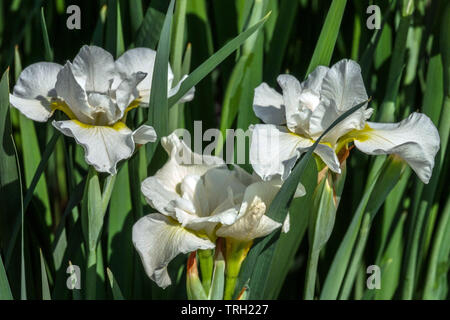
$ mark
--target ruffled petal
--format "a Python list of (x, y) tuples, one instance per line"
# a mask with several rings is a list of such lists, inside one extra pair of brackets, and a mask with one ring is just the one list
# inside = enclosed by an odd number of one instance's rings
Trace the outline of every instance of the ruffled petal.
[(118, 119), (122, 118), (126, 109), (133, 101), (139, 97), (139, 93), (137, 89), (138, 84), (146, 77), (146, 73), (142, 72), (136, 72), (138, 73), (133, 73), (130, 77), (122, 81), (119, 85), (115, 92), (116, 100), (117, 105), (120, 112), (117, 116), (117, 120)]
[(93, 114), (92, 114), (94, 110), (89, 106), (88, 100), (86, 92), (80, 84), (76, 80), (72, 71), (72, 64), (69, 62), (67, 62), (58, 74), (57, 79), (55, 86), (58, 96), (62, 97), (65, 102), (73, 113), (77, 119), (84, 123), (91, 123), (94, 119)]
[(21, 73), (14, 88), (13, 93), (10, 97), (10, 102), (12, 106), (16, 108), (27, 117), (35, 121), (44, 122), (52, 115), (51, 98), (57, 98), (55, 87), (57, 76), (62, 67), (60, 64), (45, 62), (40, 62), (31, 65), (24, 69)]
[(339, 160), (338, 159), (334, 150), (327, 145), (321, 144), (319, 144), (314, 151), (314, 153), (318, 155), (327, 166), (334, 172), (339, 174), (341, 173), (340, 164)]
[[(123, 79), (129, 78), (133, 73), (142, 72), (146, 73), (147, 75), (137, 86), (140, 95), (143, 103), (147, 103), (148, 105), (149, 100), (156, 54), (156, 51), (148, 48), (134, 48), (127, 51), (116, 60), (116, 67)], [(168, 66), (168, 89), (170, 89), (174, 76), (169, 64)]]
[(83, 45), (76, 57), (74, 58), (72, 68), (73, 74), (78, 83), (84, 90), (89, 92), (106, 93), (111, 87), (111, 82), (117, 75), (113, 56), (108, 52), (100, 47)]
[(355, 146), (363, 152), (371, 155), (388, 154), (394, 154), (405, 160), (423, 182), (428, 183), (431, 177), (434, 164), (434, 158), (440, 147), (440, 139), (438, 131), (432, 122), (426, 115), (419, 113), (413, 113), (407, 118), (398, 123), (376, 123), (368, 122), (365, 129), (355, 133), (356, 137), (354, 141)]
[[(322, 101), (314, 111), (311, 116), (309, 125), (311, 137), (315, 139), (324, 131), (341, 115), (346, 111), (368, 99), (361, 73), (360, 67), (355, 61), (344, 59), (335, 64), (328, 71), (323, 79), (320, 92)], [(354, 129), (359, 130), (363, 129), (366, 121), (372, 114), (372, 109), (364, 109), (367, 107), (363, 107), (356, 111), (338, 124), (321, 140), (334, 145), (340, 137)]]
[(156, 132), (153, 127), (147, 125), (143, 125), (136, 129), (133, 133), (133, 139), (136, 144), (141, 144), (141, 145), (145, 144), (149, 142), (155, 142), (157, 138), (157, 136)]
[(323, 79), (323, 82), (321, 88), (321, 96), (331, 101), (335, 101), (338, 111), (343, 112), (365, 101), (368, 99), (363, 80), (360, 67), (355, 61), (345, 59), (338, 62), (331, 67)]
[(281, 125), (286, 123), (285, 107), (283, 100), (283, 96), (275, 90), (267, 85), (266, 83), (263, 83), (255, 89), (255, 93), (253, 103), (253, 108), (255, 115), (265, 123), (270, 124)]
[(120, 161), (129, 158), (133, 154), (135, 146), (133, 139), (132, 131), (122, 123), (118, 123), (114, 127), (85, 125), (76, 120), (68, 120), (66, 121), (53, 121), (53, 125), (65, 135), (75, 138), (76, 142), (84, 148), (85, 152), (85, 159), (87, 163), (91, 165), (99, 172), (106, 172), (113, 175), (117, 173), (116, 165)]
[(180, 253), (184, 254), (198, 250), (214, 249), (215, 245), (209, 239), (200, 237), (185, 229), (179, 224), (161, 214), (150, 214), (138, 220), (133, 227), (132, 234), (133, 243), (140, 256), (147, 275), (161, 287), (165, 288), (171, 284), (171, 280), (167, 271), (167, 267), (170, 261), (174, 259)]
[(162, 168), (157, 171), (154, 176), (149, 177), (142, 182), (141, 189), (148, 203), (154, 208), (163, 214), (170, 215), (174, 215), (174, 200), (181, 200), (181, 195), (180, 184), (186, 176), (190, 175), (199, 176), (203, 175), (206, 171), (214, 167), (224, 165), (224, 161), (218, 157), (208, 156), (203, 157), (191, 151), (182, 140), (180, 140), (176, 134), (173, 133), (167, 137), (163, 137), (161, 140), (162, 145), (169, 155), (169, 159)]
[(278, 76), (277, 80), (279, 84), (283, 91), (283, 97), (286, 113), (286, 124), (290, 131), (300, 134), (307, 134), (308, 130), (307, 126), (308, 124), (308, 120), (312, 112), (309, 108), (300, 109), (300, 96), (302, 92), (302, 87), (299, 81), (295, 77), (286, 74)]

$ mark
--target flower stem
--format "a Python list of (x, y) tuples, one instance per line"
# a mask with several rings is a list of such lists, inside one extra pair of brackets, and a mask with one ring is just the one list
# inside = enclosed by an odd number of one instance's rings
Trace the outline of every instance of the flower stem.
[(209, 249), (210, 250), (198, 250), (197, 254), (198, 254), (199, 261), (201, 274), (202, 284), (206, 294), (208, 294), (210, 289), (212, 277), (214, 260), (213, 262), (213, 250)]
[(229, 300), (233, 299), (235, 289), (241, 266), (249, 250), (253, 243), (253, 240), (247, 241), (241, 241), (227, 237), (226, 242), (226, 264), (225, 281), (225, 285), (224, 300)]

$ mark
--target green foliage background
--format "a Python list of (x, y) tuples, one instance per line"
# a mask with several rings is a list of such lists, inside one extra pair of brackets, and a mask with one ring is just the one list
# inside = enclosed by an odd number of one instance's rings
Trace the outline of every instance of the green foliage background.
[[(95, 181), (84, 161), (82, 149), (71, 139), (58, 134), (51, 125), (32, 122), (9, 106), (8, 95), (22, 69), (35, 61), (53, 61), (62, 64), (74, 57), (83, 44), (94, 44), (103, 47), (117, 57), (127, 49), (142, 46), (157, 49), (161, 67), (169, 59), (177, 82), (183, 74), (192, 73), (191, 85), (196, 84), (195, 100), (181, 106), (161, 93), (152, 99), (149, 111), (140, 108), (130, 112), (129, 121), (135, 124), (147, 121), (156, 128), (159, 138), (177, 128), (193, 129), (193, 121), (202, 121), (203, 130), (210, 128), (247, 128), (258, 121), (252, 110), (253, 89), (263, 81), (275, 88), (278, 74), (289, 72), (301, 80), (318, 65), (329, 65), (343, 58), (359, 61), (374, 112), (373, 120), (388, 122), (398, 121), (417, 110), (428, 115), (440, 131), (441, 147), (430, 184), (425, 185), (407, 168), (398, 166), (391, 158), (366, 156), (355, 150), (350, 153), (341, 185), (341, 199), (330, 239), (318, 254), (317, 277), (311, 282), (306, 275), (312, 244), (310, 218), (317, 208), (313, 196), (317, 183), (316, 163), (305, 161), (297, 172), (308, 193), (305, 197), (274, 207), (291, 213), (291, 233), (275, 236), (276, 243), (255, 243), (242, 270), (241, 286), (251, 274), (250, 298), (308, 299), (307, 283), (312, 284), (314, 299), (448, 299), (448, 273), (450, 265), (450, 219), (448, 142), (450, 123), (450, 5), (447, 1), (267, 0), (176, 0), (170, 29), (170, 18), (164, 23), (169, 4), (167, 0), (132, 0), (76, 1), (81, 9), (81, 30), (69, 30), (66, 25), (68, 0), (0, 0), (0, 109), (0, 299), (106, 299), (185, 299), (185, 257), (180, 256), (169, 266), (175, 284), (163, 291), (147, 278), (131, 242), (131, 227), (138, 218), (153, 211), (145, 202), (140, 192), (140, 181), (157, 170), (166, 159), (162, 147), (154, 145), (140, 149), (129, 161), (122, 163), (113, 188), (98, 247), (85, 248), (80, 217), (86, 209), (83, 198), (86, 181), (107, 190), (109, 179), (101, 174)], [(66, 287), (68, 264), (79, 265), (84, 273), (87, 259), (93, 259), (88, 286), (82, 279), (82, 289), (70, 291)], [(226, 45), (239, 34), (261, 20), (270, 10), (270, 15), (263, 25), (232, 54), (212, 55)], [(366, 290), (366, 266), (378, 264), (382, 271), (381, 290)], [(381, 30), (368, 30), (366, 8), (372, 3), (381, 7)], [(212, 56), (210, 71), (202, 63)]]

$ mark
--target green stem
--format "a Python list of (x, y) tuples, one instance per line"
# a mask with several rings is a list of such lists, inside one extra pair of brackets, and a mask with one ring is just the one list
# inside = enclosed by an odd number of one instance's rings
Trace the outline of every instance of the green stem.
[(85, 296), (86, 300), (94, 300), (96, 297), (96, 279), (97, 273), (96, 269), (97, 259), (96, 251), (94, 248), (93, 250), (89, 250), (88, 255), (86, 273), (85, 283), (86, 289)]
[(229, 238), (226, 238), (226, 260), (225, 281), (225, 285), (224, 300), (232, 300), (234, 296), (235, 289), (239, 274), (242, 263), (247, 255), (248, 252), (253, 243), (253, 240), (247, 241), (241, 241)]
[(210, 290), (213, 271), (214, 260), (213, 257), (213, 250), (209, 249), (211, 250), (198, 250), (198, 253), (197, 251), (199, 261), (201, 274), (202, 284), (206, 294), (209, 294), (209, 290)]

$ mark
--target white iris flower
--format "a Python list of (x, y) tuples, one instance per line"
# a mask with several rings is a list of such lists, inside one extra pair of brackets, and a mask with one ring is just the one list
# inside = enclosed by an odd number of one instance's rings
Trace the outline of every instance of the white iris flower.
[[(135, 223), (132, 235), (134, 245), (139, 253), (147, 275), (163, 289), (172, 283), (166, 269), (169, 262), (179, 254), (214, 248), (217, 237), (228, 237), (244, 240), (265, 236), (282, 225), (264, 215), (271, 202), (280, 188), (281, 180), (263, 182), (259, 177), (250, 175), (236, 166), (234, 170), (229, 170), (222, 159), (216, 157), (202, 156), (191, 151), (174, 133), (161, 139), (161, 143), (169, 155), (168, 161), (155, 175), (144, 180), (141, 189), (148, 203), (159, 212), (146, 215)], [(301, 187), (297, 192), (297, 196), (305, 193)]]
[[(134, 152), (135, 144), (143, 144), (156, 141), (156, 133), (152, 127), (143, 125), (133, 131), (125, 125), (127, 112), (140, 105), (148, 105), (156, 51), (145, 48), (138, 48), (127, 51), (116, 62), (110, 53), (96, 46), (83, 46), (73, 61), (62, 66), (55, 63), (41, 62), (30, 65), (22, 71), (10, 97), (11, 105), (21, 111), (26, 117), (39, 122), (46, 122), (57, 109), (65, 113), (70, 120), (53, 121), (53, 125), (64, 134), (73, 138), (85, 149), (85, 160), (98, 171), (116, 175), (116, 166), (119, 161), (129, 158)], [(172, 88), (173, 74), (169, 65), (168, 74), (168, 87)], [(181, 100), (186, 101), (193, 99), (193, 89)], [(175, 94), (179, 86), (169, 90), (169, 96)]]
[[(368, 100), (359, 65), (352, 60), (341, 60), (330, 68), (319, 66), (301, 83), (291, 75), (280, 75), (277, 80), (282, 90), (282, 95), (264, 83), (255, 89), (253, 112), (266, 124), (255, 125), (253, 129), (250, 159), (254, 169), (264, 180), (277, 176), (286, 179), (300, 155), (343, 113), (353, 107)], [(315, 152), (332, 171), (340, 173), (339, 153), (351, 142), (361, 151), (369, 155), (394, 154), (406, 161), (424, 183), (429, 182), (434, 164), (434, 158), (439, 149), (440, 141), (438, 131), (432, 122), (425, 114), (413, 113), (406, 119), (398, 123), (378, 123), (368, 122), (373, 110), (366, 105), (346, 118), (323, 137)], [(270, 147), (267, 141), (272, 141)]]

